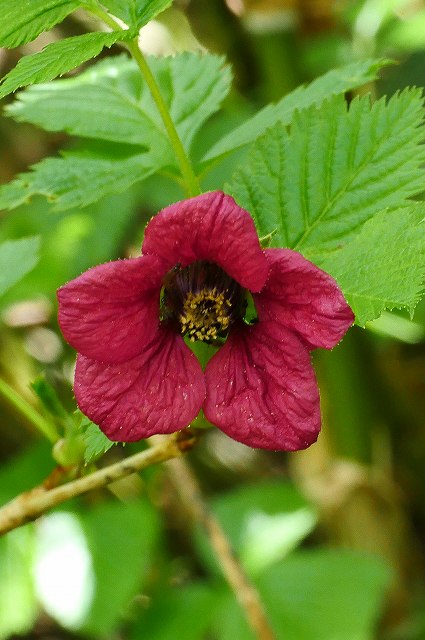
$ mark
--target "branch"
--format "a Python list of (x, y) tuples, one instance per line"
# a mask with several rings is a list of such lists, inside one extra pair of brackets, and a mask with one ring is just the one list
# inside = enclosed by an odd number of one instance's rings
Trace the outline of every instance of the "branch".
[(88, 475), (49, 489), (49, 480), (29, 491), (21, 494), (7, 504), (0, 508), (0, 536), (30, 521), (34, 520), (50, 509), (70, 499), (88, 492), (94, 489), (98, 489), (124, 477), (137, 472), (151, 465), (181, 456), (193, 443), (192, 435), (183, 431), (168, 437), (164, 437), (149, 449), (136, 454), (116, 463), (96, 471)]
[(226, 535), (218, 521), (205, 503), (196, 479), (184, 459), (174, 459), (167, 463), (173, 482), (185, 507), (195, 521), (199, 523), (205, 531), (216, 554), (224, 575), (245, 613), (246, 619), (259, 640), (275, 640), (276, 637), (268, 621), (258, 592), (250, 582), (235, 554)]

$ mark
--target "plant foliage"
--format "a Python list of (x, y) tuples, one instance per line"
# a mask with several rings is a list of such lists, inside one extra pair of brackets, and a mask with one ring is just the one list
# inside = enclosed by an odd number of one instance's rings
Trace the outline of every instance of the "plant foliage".
[(0, 26), (0, 46), (11, 48), (25, 44), (32, 41), (41, 33), (48, 30), (60, 22), (70, 13), (82, 5), (81, 0), (9, 0), (3, 3), (2, 10), (2, 18)]
[[(262, 237), (272, 233), (271, 244), (276, 247), (288, 247), (299, 251), (336, 277), (348, 297), (360, 325), (374, 318), (386, 307), (413, 307), (422, 292), (423, 263), (417, 261), (422, 254), (422, 232), (417, 213), (395, 211), (413, 202), (409, 199), (423, 189), (425, 149), (421, 143), (424, 135), (422, 129), (423, 111), (421, 90), (411, 89), (393, 96), (388, 102), (384, 98), (371, 105), (369, 97), (356, 98), (348, 109), (342, 96), (332, 97), (321, 105), (295, 113), (290, 129), (278, 123), (253, 145), (248, 161), (236, 170), (225, 189), (253, 214)], [(402, 251), (395, 245), (394, 218), (404, 247)], [(385, 293), (379, 300), (375, 297), (384, 280)], [(379, 214), (380, 219), (363, 230), (363, 225)], [(400, 286), (400, 280), (410, 275), (408, 286)], [(411, 248), (416, 255), (416, 265), (412, 264)], [(374, 247), (378, 234), (380, 247)], [(412, 225), (412, 215), (417, 221)]]
[(16, 240), (12, 240), (4, 242), (0, 244), (0, 296), (13, 286), (37, 264), (39, 257), (40, 237), (29, 237)]

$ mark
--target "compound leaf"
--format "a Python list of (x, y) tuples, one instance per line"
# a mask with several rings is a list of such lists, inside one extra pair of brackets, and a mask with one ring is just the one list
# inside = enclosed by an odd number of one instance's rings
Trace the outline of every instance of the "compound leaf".
[(21, 58), (16, 66), (4, 77), (0, 86), (0, 99), (20, 88), (32, 84), (49, 81), (70, 71), (99, 54), (104, 47), (110, 47), (119, 40), (123, 40), (130, 35), (126, 30), (107, 33), (88, 33), (64, 39), (47, 45), (42, 51)]
[(261, 237), (275, 232), (271, 239), (272, 246), (284, 246), (298, 250), (308, 257), (339, 248), (349, 241), (366, 221), (384, 209), (402, 207), (408, 198), (423, 189), (424, 172), (421, 166), (425, 159), (425, 148), (420, 143), (424, 135), (420, 126), (423, 116), (421, 91), (410, 89), (392, 97), (387, 103), (383, 98), (371, 106), (367, 96), (354, 100), (348, 111), (343, 96), (334, 97), (319, 107), (296, 113), (290, 131), (279, 123), (255, 143), (248, 161), (236, 171), (226, 190), (254, 215)]
[[(57, 81), (49, 84), (32, 87), (21, 93), (18, 99), (6, 110), (18, 121), (30, 122), (51, 131), (65, 131), (74, 135), (133, 144), (168, 146), (168, 140), (161, 117), (136, 64), (125, 56), (118, 56), (98, 63), (75, 78)], [(193, 138), (206, 119), (216, 111), (230, 88), (231, 76), (229, 67), (224, 65), (224, 59), (219, 56), (184, 53), (174, 57), (158, 58), (148, 58), (148, 62), (161, 90), (186, 149), (189, 150)]]
[(358, 235), (343, 248), (318, 261), (319, 266), (333, 275), (340, 285), (348, 302), (356, 315), (356, 323), (362, 326), (367, 322), (378, 317), (384, 309), (407, 308), (411, 314), (423, 293), (425, 280), (425, 253), (424, 232), (425, 206), (421, 204), (392, 211), (384, 211), (365, 224)]
[(132, 30), (134, 28), (139, 29), (146, 24), (169, 6), (170, 6), (173, 0), (102, 0), (102, 4), (113, 14), (124, 21)]
[(0, 189), (0, 209), (12, 209), (28, 201), (36, 195), (43, 195), (53, 204), (56, 211), (85, 206), (98, 200), (107, 194), (124, 192), (133, 184), (145, 178), (158, 170), (161, 162), (151, 154), (143, 152), (118, 155), (118, 149), (115, 155), (111, 152), (106, 155), (91, 153), (66, 153), (62, 158), (48, 158), (35, 165), (30, 172), (21, 175)]
[(294, 113), (315, 105), (319, 105), (326, 99), (334, 95), (339, 95), (363, 85), (376, 79), (379, 69), (389, 63), (388, 60), (369, 60), (353, 63), (339, 69), (331, 70), (308, 85), (299, 87), (294, 91), (283, 97), (277, 104), (269, 104), (252, 117), (217, 142), (204, 157), (204, 161), (210, 161), (227, 154), (254, 141), (268, 129), (278, 122), (286, 125), (291, 123)]
[(41, 33), (48, 30), (60, 22), (70, 13), (83, 4), (78, 0), (7, 0), (7, 2), (3, 2), (0, 26), (0, 47), (14, 48), (32, 41)]
[[(90, 204), (108, 193), (118, 193), (162, 168), (173, 165), (173, 153), (162, 121), (155, 104), (134, 62), (123, 55), (101, 62), (74, 78), (37, 86), (26, 90), (8, 110), (17, 120), (31, 122), (52, 131), (61, 131), (95, 140), (88, 145), (86, 154), (68, 152), (61, 158), (46, 159), (8, 184), (0, 188), (0, 208), (15, 208), (39, 193), (54, 202), (57, 210)], [(223, 65), (223, 57), (185, 53), (173, 58), (152, 58), (148, 61), (159, 84), (184, 145), (188, 153), (194, 137), (206, 119), (216, 111), (230, 87), (231, 77), (229, 68)], [(102, 153), (91, 152), (90, 145), (105, 145)]]
[(334, 97), (319, 107), (295, 114), (290, 131), (281, 124), (276, 125), (254, 144), (248, 162), (237, 170), (226, 190), (254, 216), (261, 237), (271, 234), (271, 244), (276, 247), (287, 247), (298, 250), (334, 276), (340, 284), (361, 325), (379, 315), (384, 308), (406, 307), (412, 311), (422, 292), (425, 258), (423, 246), (422, 209), (412, 209), (413, 201), (408, 199), (423, 189), (423, 164), (425, 157), (421, 124), (423, 115), (421, 91), (410, 89), (394, 96), (387, 102), (383, 98), (371, 106), (368, 96), (354, 100), (348, 111), (342, 96)]

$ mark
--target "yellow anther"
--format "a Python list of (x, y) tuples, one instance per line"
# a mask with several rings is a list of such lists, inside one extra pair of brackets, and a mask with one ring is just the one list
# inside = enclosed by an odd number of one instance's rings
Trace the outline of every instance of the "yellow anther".
[(214, 340), (224, 331), (229, 327), (230, 321), (228, 312), (232, 305), (223, 292), (218, 293), (215, 287), (213, 290), (205, 289), (195, 293), (191, 292), (187, 293), (179, 319), (181, 326), (182, 333), (187, 333), (192, 341), (197, 340)]

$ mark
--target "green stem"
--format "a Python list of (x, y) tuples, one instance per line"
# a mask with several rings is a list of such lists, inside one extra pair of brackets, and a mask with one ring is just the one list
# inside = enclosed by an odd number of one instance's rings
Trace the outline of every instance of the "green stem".
[(6, 382), (0, 378), (0, 395), (18, 412), (23, 416), (39, 431), (54, 444), (59, 438), (59, 436), (54, 425), (49, 421), (44, 418), (21, 396), (11, 387)]
[(185, 151), (182, 143), (166, 104), (150, 68), (139, 48), (137, 37), (127, 46), (137, 63), (159, 111), (176, 156), (185, 185), (188, 197), (199, 195), (201, 191), (198, 179), (194, 172), (190, 161)]
[(121, 25), (111, 16), (98, 5), (93, 2), (90, 2), (82, 5), (82, 7), (87, 11), (91, 13), (96, 16), (106, 24), (114, 31), (124, 31)]
[[(154, 100), (162, 119), (170, 141), (175, 153), (176, 158), (179, 165), (187, 196), (192, 197), (200, 194), (201, 190), (199, 180), (194, 171), (192, 165), (183, 145), (155, 78), (147, 62), (138, 45), (138, 38), (136, 37), (129, 43), (125, 43), (127, 47), (137, 64), (141, 72)], [(98, 17), (113, 30), (122, 30), (121, 26), (105, 11), (99, 7), (89, 4), (85, 8)]]

